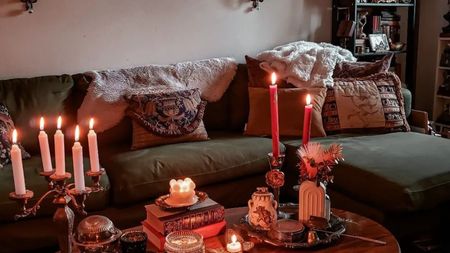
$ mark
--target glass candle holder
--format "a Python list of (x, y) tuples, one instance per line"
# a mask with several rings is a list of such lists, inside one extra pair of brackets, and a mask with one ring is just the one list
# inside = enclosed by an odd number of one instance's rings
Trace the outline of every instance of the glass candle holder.
[(145, 232), (139, 231), (128, 231), (130, 232), (126, 232), (121, 236), (120, 241), (121, 248), (123, 253), (144, 253), (146, 252), (147, 244), (147, 236)]
[(170, 253), (205, 253), (205, 248), (204, 243), (202, 235), (199, 234), (192, 231), (178, 231), (170, 233), (166, 236), (166, 240), (164, 248), (165, 252)]

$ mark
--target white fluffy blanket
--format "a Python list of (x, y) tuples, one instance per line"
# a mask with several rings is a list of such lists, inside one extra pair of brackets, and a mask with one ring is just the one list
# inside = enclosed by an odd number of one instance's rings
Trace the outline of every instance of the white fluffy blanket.
[(236, 72), (237, 64), (235, 60), (231, 58), (214, 58), (200, 61), (179, 63), (170, 65), (152, 65), (128, 69), (97, 71), (92, 71), (85, 73), (93, 79), (89, 87), (85, 98), (78, 111), (78, 120), (79, 124), (87, 124), (90, 117), (94, 117), (97, 123), (95, 127), (96, 131), (101, 132), (111, 128), (118, 124), (124, 118), (127, 105), (124, 96), (140, 93), (151, 92), (157, 89), (166, 89), (199, 88), (203, 99), (212, 102), (219, 100), (227, 89)]
[(357, 61), (350, 51), (337, 46), (332, 45), (328, 43), (319, 43), (299, 41), (276, 47), (272, 50), (265, 51), (257, 55), (257, 58), (262, 61), (261, 68), (268, 72), (275, 72), (283, 79), (297, 87), (303, 88), (308, 87), (329, 87), (333, 86), (333, 80), (332, 76), (336, 64), (342, 61)]

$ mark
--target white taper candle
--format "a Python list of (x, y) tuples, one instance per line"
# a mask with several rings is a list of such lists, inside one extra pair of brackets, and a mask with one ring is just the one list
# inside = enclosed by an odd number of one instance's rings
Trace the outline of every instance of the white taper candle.
[(21, 150), (17, 144), (17, 131), (14, 129), (12, 138), (13, 144), (11, 148), (10, 154), (13, 172), (14, 183), (15, 187), (15, 193), (18, 195), (24, 195), (26, 194), (26, 190), (24, 174), (22, 160), (22, 155)]

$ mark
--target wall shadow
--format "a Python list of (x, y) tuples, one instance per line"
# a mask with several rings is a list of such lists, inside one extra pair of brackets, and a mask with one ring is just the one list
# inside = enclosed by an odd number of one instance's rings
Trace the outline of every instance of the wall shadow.
[(25, 9), (24, 5), (22, 2), (15, 0), (0, 0), (0, 18), (3, 17), (13, 17), (18, 16), (26, 12)]

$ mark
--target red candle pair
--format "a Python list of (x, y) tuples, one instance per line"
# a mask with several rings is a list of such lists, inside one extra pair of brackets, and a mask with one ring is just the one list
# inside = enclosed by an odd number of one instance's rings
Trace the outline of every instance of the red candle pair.
[[(272, 83), (269, 88), (270, 90), (270, 96), (271, 118), (272, 142), (272, 152), (274, 157), (279, 157), (280, 153), (279, 142), (279, 129), (278, 108), (278, 104), (277, 87), (276, 80), (277, 82), (277, 77), (275, 73), (272, 73), (271, 79)], [(305, 145), (309, 142), (310, 138), (311, 120), (312, 111), (311, 96), (308, 94), (306, 98), (306, 104), (304, 114), (304, 122), (302, 140), (302, 144)]]

